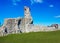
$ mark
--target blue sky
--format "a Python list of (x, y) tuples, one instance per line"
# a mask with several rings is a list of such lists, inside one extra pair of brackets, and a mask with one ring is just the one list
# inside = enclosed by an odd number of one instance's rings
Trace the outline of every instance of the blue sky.
[(26, 6), (30, 7), (31, 11), (31, 14), (33, 18), (34, 24), (37, 24), (48, 25), (56, 23), (60, 24), (60, 0), (0, 0), (0, 21), (3, 25), (4, 21), (4, 19), (7, 18), (13, 18), (20, 17), (24, 17), (24, 6)]

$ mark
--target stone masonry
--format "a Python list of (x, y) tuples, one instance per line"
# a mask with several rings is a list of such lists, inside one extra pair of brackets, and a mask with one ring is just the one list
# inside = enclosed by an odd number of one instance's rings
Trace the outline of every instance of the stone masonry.
[(49, 26), (50, 27), (46, 26), (36, 25), (33, 24), (33, 20), (30, 12), (30, 8), (26, 6), (24, 6), (24, 17), (22, 18), (23, 17), (13, 18), (5, 18), (4, 23), (2, 27), (0, 27), (0, 36), (2, 36), (10, 34), (23, 33), (33, 32), (44, 31), (53, 31), (58, 30), (55, 28), (59, 28), (57, 24)]

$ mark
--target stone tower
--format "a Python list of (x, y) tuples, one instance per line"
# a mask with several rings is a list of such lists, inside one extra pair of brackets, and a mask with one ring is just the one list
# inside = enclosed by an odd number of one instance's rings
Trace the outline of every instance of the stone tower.
[(29, 7), (25, 6), (24, 7), (24, 17), (27, 18), (31, 18), (30, 9)]
[(24, 17), (21, 22), (20, 27), (21, 30), (24, 34), (24, 32), (28, 32), (29, 26), (29, 25), (33, 23), (32, 21), (32, 17), (31, 16), (29, 7), (25, 6), (24, 7)]
[(30, 12), (30, 8), (26, 6), (24, 6), (24, 12), (25, 24), (30, 24), (32, 20), (32, 18)]
[(32, 22), (32, 18), (30, 12), (30, 8), (26, 6), (24, 6), (24, 13), (25, 25), (26, 32), (28, 32), (29, 26)]

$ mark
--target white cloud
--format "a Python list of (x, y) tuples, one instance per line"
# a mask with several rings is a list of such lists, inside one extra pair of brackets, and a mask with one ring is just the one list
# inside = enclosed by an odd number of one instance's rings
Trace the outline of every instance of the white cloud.
[(17, 5), (17, 2), (20, 2), (22, 0), (12, 0), (13, 5)]
[(11, 0), (14, 2), (20, 2), (22, 0)]
[[(38, 3), (42, 3), (44, 1), (42, 0), (30, 0), (31, 1), (31, 4)], [(18, 5), (17, 2), (23, 1), (21, 0), (11, 0), (13, 4), (14, 5)], [(26, 1), (30, 1), (28, 0), (26, 0)]]
[(14, 2), (13, 5), (17, 5), (18, 4)]
[(31, 4), (38, 3), (42, 3), (44, 1), (42, 0), (31, 0)]
[(56, 16), (54, 17), (56, 18), (60, 18), (60, 15)]
[(54, 7), (54, 5), (49, 5), (49, 7)]

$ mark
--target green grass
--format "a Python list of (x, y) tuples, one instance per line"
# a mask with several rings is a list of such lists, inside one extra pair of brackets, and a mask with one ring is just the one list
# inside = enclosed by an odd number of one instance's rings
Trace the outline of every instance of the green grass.
[(53, 32), (33, 32), (29, 33), (17, 34), (11, 34), (7, 36), (1, 37), (0, 38), (0, 43), (60, 43), (60, 31), (55, 31)]

